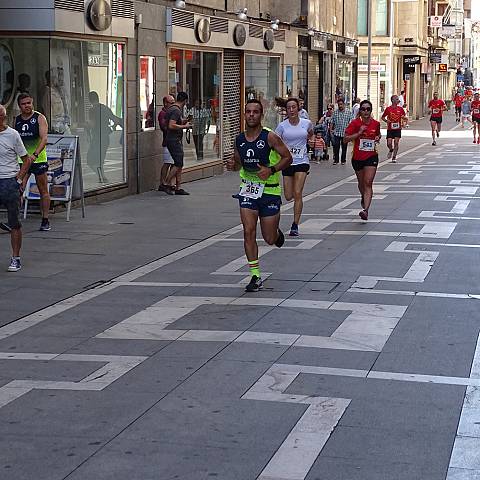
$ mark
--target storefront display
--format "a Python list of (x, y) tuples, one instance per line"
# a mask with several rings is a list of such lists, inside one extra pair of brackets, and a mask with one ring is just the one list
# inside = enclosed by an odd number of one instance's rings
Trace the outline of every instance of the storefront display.
[(184, 116), (189, 118), (193, 128), (184, 135), (185, 167), (192, 167), (204, 163), (218, 160), (220, 155), (220, 134), (221, 124), (219, 98), (221, 57), (219, 53), (203, 51), (186, 50), (171, 48), (169, 52), (168, 70), (169, 86), (169, 93), (174, 96), (181, 91), (185, 91), (190, 98), (184, 112)]
[(349, 60), (339, 58), (337, 62), (336, 75), (336, 87), (335, 94), (336, 98), (341, 96), (344, 98), (346, 105), (352, 106), (352, 91), (353, 85), (352, 81), (353, 69), (353, 63)]
[[(14, 117), (20, 113), (16, 101), (19, 93), (28, 93), (33, 97), (35, 109), (46, 115), (50, 133), (78, 135), (82, 162), (84, 186), (85, 191), (125, 182), (125, 161), (123, 136), (124, 124), (124, 74), (123, 67), (124, 45), (119, 43), (103, 42), (91, 42), (71, 39), (15, 38), (0, 39), (0, 52), (11, 51), (14, 69), (2, 74), (6, 60), (4, 54), (2, 58), (3, 64), (0, 68), (0, 88), (7, 107), (7, 120), (12, 126)], [(12, 80), (13, 87), (8, 87), (8, 79)], [(8, 95), (8, 88), (12, 90), (13, 94)]]
[(262, 55), (245, 55), (245, 100), (257, 99), (262, 103), (264, 112), (264, 125), (270, 128), (275, 129), (281, 119), (274, 98), (280, 96), (280, 58)]

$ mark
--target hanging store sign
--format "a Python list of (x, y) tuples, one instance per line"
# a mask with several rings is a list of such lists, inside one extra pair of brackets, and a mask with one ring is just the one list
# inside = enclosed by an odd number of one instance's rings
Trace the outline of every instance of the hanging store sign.
[(441, 28), (443, 23), (443, 16), (431, 16), (430, 19), (430, 27), (435, 28)]
[(195, 31), (197, 39), (200, 43), (206, 43), (210, 40), (211, 36), (211, 29), (209, 20), (207, 18), (203, 18), (199, 20), (198, 21), (196, 25)]
[(322, 51), (326, 50), (327, 44), (326, 39), (322, 37), (310, 37), (311, 40), (310, 45), (310, 49), (313, 50), (318, 50)]
[(442, 62), (442, 54), (440, 53), (435, 52), (431, 52), (429, 56), (429, 62), (432, 64), (438, 64)]
[(234, 29), (233, 36), (233, 38), (235, 45), (239, 47), (244, 45), (246, 41), (246, 30), (243, 24), (237, 24)]
[(273, 30), (269, 29), (265, 31), (264, 36), (264, 45), (267, 50), (271, 51), (274, 47), (275, 42)]
[(456, 36), (456, 29), (455, 25), (443, 25), (439, 32), (439, 35), (446, 38), (455, 38)]
[(444, 73), (448, 72), (448, 64), (438, 64), (438, 72), (440, 72)]

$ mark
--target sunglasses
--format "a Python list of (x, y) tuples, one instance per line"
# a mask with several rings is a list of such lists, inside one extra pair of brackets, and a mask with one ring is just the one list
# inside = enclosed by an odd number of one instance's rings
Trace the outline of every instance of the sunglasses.
[(360, 111), (370, 111), (372, 110), (371, 107), (364, 107), (360, 108)]

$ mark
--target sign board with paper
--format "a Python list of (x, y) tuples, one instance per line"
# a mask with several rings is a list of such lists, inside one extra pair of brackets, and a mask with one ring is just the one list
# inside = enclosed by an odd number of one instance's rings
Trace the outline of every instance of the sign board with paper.
[[(47, 177), (49, 194), (52, 201), (63, 202), (68, 203), (67, 210), (67, 222), (69, 219), (71, 203), (73, 199), (82, 199), (82, 213), (84, 217), (83, 186), (78, 138), (78, 136), (49, 134), (46, 148), (48, 167)], [(40, 200), (40, 194), (33, 174), (29, 176), (24, 193), (25, 205), (24, 218), (26, 215), (29, 200)]]

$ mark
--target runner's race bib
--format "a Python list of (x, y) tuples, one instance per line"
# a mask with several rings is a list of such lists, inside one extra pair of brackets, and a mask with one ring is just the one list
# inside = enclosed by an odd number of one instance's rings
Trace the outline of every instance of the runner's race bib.
[(298, 159), (303, 159), (305, 155), (306, 151), (306, 149), (305, 148), (293, 147), (290, 150), (292, 157)]
[(360, 151), (371, 152), (375, 151), (375, 141), (370, 139), (360, 139), (359, 148)]
[(433, 114), (437, 114), (440, 113), (440, 110), (436, 108), (435, 108), (432, 110)]
[(395, 122), (391, 123), (391, 129), (400, 129), (400, 123), (398, 122)]
[(242, 183), (239, 195), (248, 198), (257, 199), (261, 197), (265, 188), (265, 184), (249, 181), (244, 181)]

